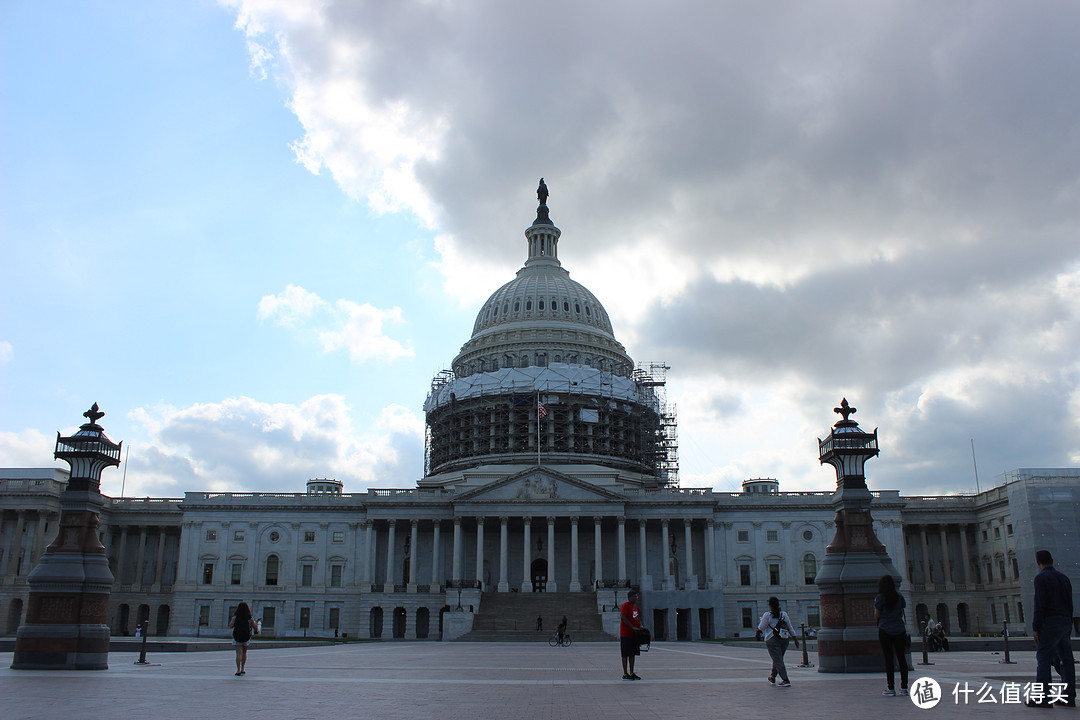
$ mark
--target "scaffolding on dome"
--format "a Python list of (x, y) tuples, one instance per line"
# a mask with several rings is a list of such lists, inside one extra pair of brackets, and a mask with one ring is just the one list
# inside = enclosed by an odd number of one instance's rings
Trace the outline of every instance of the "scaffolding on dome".
[(510, 368), (458, 378), (452, 370), (443, 370), (434, 377), (425, 405), (425, 475), (482, 461), (519, 462), (524, 458), (546, 458), (551, 462), (607, 462), (657, 477), (658, 486), (678, 486), (677, 429), (675, 407), (667, 404), (665, 390), (667, 365), (660, 363), (641, 365), (629, 379), (586, 366), (554, 364), (544, 367)]

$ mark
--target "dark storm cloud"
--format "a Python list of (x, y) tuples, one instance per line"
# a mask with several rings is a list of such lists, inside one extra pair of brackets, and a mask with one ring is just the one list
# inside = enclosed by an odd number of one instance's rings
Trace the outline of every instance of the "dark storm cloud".
[[(375, 197), (403, 166), (421, 216), (429, 206), (457, 259), (445, 272), (467, 274), (469, 261), (517, 267), (539, 175), (548, 179), (552, 219), (565, 230), (562, 257), (616, 274), (631, 254), (651, 254), (671, 277), (635, 278), (636, 308), (607, 306), (638, 357), (663, 357), (677, 370), (710, 385), (702, 411), (723, 422), (760, 420), (748, 396), (774, 384), (788, 396), (800, 431), (822, 424), (815, 413), (852, 391), (872, 421), (892, 424), (891, 451), (907, 472), (939, 477), (963, 476), (968, 459), (955, 448), (971, 437), (1000, 453), (1000, 465), (1076, 463), (1080, 422), (1080, 95), (1074, 88), (1080, 61), (1080, 6), (1072, 2), (618, 3), (322, 3), (292, 14), (251, 0), (240, 5), (267, 42), (280, 42), (284, 78), (306, 130), (305, 144), (352, 195)], [(430, 146), (387, 157), (357, 142), (384, 108), (403, 108), (398, 144), (416, 138)], [(933, 482), (910, 478), (896, 486), (929, 487)], [(1025, 414), (1031, 398), (1043, 411)]]

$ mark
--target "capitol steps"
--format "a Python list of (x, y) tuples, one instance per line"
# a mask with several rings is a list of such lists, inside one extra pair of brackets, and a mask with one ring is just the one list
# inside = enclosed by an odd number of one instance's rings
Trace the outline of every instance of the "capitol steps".
[[(595, 641), (614, 641), (613, 637), (603, 631), (601, 617), (597, 610), (596, 594), (591, 592), (569, 593), (508, 593), (486, 592), (482, 595), (479, 608), (473, 622), (473, 630), (457, 640), (476, 642), (546, 641), (553, 633), (564, 615), (568, 621), (568, 631), (576, 642)], [(537, 616), (543, 617), (543, 631), (536, 631)]]

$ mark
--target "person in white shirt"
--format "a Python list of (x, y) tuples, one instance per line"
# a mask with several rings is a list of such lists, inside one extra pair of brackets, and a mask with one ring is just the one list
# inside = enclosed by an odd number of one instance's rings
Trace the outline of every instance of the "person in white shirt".
[[(795, 647), (799, 647), (795, 631), (787, 613), (781, 610), (778, 598), (774, 596), (768, 599), (770, 610), (763, 614), (757, 629), (757, 635), (765, 639), (767, 649), (772, 660), (772, 668), (768, 679), (770, 683), (780, 687), (791, 687), (783, 657), (788, 647), (790, 641), (794, 641)], [(781, 682), (776, 682), (778, 675)]]

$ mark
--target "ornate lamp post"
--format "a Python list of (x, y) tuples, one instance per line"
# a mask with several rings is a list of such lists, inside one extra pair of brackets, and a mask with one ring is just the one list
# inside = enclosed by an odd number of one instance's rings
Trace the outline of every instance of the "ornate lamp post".
[(71, 436), (62, 438), (58, 432), (54, 457), (66, 461), (71, 467), (69, 483), (60, 496), (61, 508), (60, 526), (56, 539), (46, 550), (27, 580), (30, 587), (26, 622), (18, 629), (12, 669), (107, 669), (110, 634), (107, 622), (109, 599), (114, 578), (109, 568), (104, 548), (98, 537), (99, 513), (103, 503), (99, 490), (102, 469), (120, 464), (121, 444), (112, 443), (97, 422), (103, 415), (96, 403), (83, 415), (90, 420)]
[(833, 497), (836, 531), (815, 581), (820, 593), (822, 627), (818, 635), (819, 672), (874, 672), (884, 669), (884, 661), (879, 644), (873, 604), (879, 578), (885, 574), (891, 574), (899, 587), (901, 578), (885, 548), (875, 535), (870, 509), (873, 497), (866, 484), (864, 469), (865, 462), (879, 454), (877, 432), (865, 433), (850, 416), (857, 411), (844, 400), (834, 411), (843, 416), (825, 440), (819, 439), (820, 463), (834, 466), (837, 477), (837, 489)]

